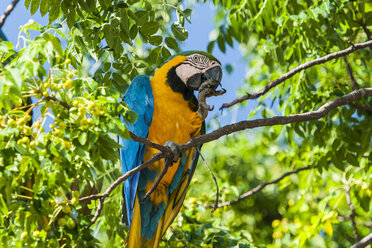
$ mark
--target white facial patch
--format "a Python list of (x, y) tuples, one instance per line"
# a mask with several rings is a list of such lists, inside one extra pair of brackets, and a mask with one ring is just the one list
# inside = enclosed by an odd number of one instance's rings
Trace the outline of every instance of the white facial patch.
[(198, 73), (200, 73), (203, 71), (189, 64), (180, 64), (176, 69), (176, 73), (178, 77), (182, 80), (185, 85), (186, 85), (187, 80), (192, 76)]

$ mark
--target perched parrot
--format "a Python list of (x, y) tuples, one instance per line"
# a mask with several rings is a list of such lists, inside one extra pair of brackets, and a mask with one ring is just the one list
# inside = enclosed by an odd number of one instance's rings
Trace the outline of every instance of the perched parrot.
[[(170, 57), (161, 68), (157, 70), (152, 78), (145, 75), (140, 75), (134, 78), (125, 95), (124, 100), (131, 110), (135, 111), (139, 115), (133, 124), (123, 121), (127, 128), (138, 136), (144, 137), (153, 142), (163, 145), (168, 145), (172, 151), (177, 152), (173, 145), (182, 144), (194, 137), (201, 135), (204, 131), (204, 120), (198, 112), (198, 102), (194, 94), (194, 90), (198, 90), (202, 83), (208, 80), (213, 81), (212, 87), (217, 88), (222, 78), (222, 71), (220, 62), (210, 54), (202, 51), (187, 51)], [(124, 204), (123, 211), (123, 222), (129, 226), (129, 232), (125, 247), (133, 248), (148, 247), (158, 247), (161, 238), (175, 218), (181, 207), (185, 197), (186, 191), (195, 170), (199, 155), (197, 149), (193, 148), (176, 157), (157, 187), (146, 199), (142, 200), (143, 196), (152, 188), (165, 165), (166, 160), (160, 160), (126, 180), (123, 187)], [(119, 142), (123, 148), (119, 150), (123, 174), (148, 160), (159, 151), (132, 140), (120, 139)]]

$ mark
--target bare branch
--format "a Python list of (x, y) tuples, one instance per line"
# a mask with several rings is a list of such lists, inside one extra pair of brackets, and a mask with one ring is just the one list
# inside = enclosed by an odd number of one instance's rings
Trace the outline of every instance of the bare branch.
[[(224, 203), (218, 204), (217, 208), (218, 207), (219, 208), (232, 205), (233, 204), (237, 203), (248, 197), (252, 196), (254, 194), (259, 192), (269, 185), (278, 183), (280, 181), (286, 177), (287, 177), (293, 174), (297, 174), (298, 172), (315, 168), (315, 166), (306, 166), (308, 167), (304, 167), (288, 172), (283, 174), (283, 175), (276, 179), (259, 185), (251, 190), (239, 196), (236, 200), (230, 201)], [(207, 208), (211, 208), (215, 206), (212, 205), (209, 205), (205, 207)]]
[(171, 153), (168, 148), (159, 144), (153, 142), (147, 139), (140, 136), (135, 135), (133, 132), (129, 131), (130, 135), (132, 140), (138, 142), (145, 144), (146, 146), (154, 148), (162, 152), (167, 155), (170, 155)]
[(68, 110), (71, 108), (71, 107), (72, 106), (67, 103), (59, 99), (52, 95), (48, 96), (44, 97), (46, 98), (44, 99), (49, 100), (55, 101), (62, 105), (62, 106)]
[[(356, 80), (353, 73), (351, 66), (346, 57), (343, 57), (346, 65), (348, 74), (350, 79), (351, 80), (353, 89), (356, 90), (360, 89), (360, 87), (356, 81)], [(372, 108), (368, 106), (366, 105), (368, 104), (360, 105), (359, 105), (352, 103), (351, 102), (350, 106), (354, 107), (354, 108), (370, 112), (372, 112)]]
[[(365, 23), (364, 23), (362, 19), (360, 22), (360, 24), (362, 27), (366, 35), (368, 40), (371, 40), (372, 38), (370, 32), (367, 27)], [(372, 49), (372, 46), (370, 46), (371, 47)]]
[(372, 113), (372, 107), (371, 107), (364, 105), (360, 105), (352, 103), (350, 103), (350, 106), (357, 109), (365, 111)]
[(4, 24), (6, 19), (10, 14), (13, 10), (19, 1), (20, 0), (12, 0), (14, 1), (10, 4), (9, 4), (4, 13), (0, 18), (0, 29), (2, 28)]
[(370, 244), (372, 244), (372, 233), (370, 233), (361, 240), (358, 242), (352, 245), (351, 248), (363, 248), (369, 245)]
[(322, 106), (317, 110), (304, 113), (300, 114), (295, 114), (287, 116), (277, 116), (265, 119), (248, 120), (224, 126), (212, 132), (192, 139), (179, 147), (182, 149), (189, 149), (193, 146), (200, 145), (217, 139), (221, 137), (241, 130), (250, 129), (258, 127), (268, 126), (281, 125), (298, 122), (302, 122), (306, 121), (319, 119), (325, 116), (332, 110), (340, 106), (346, 105), (352, 102), (363, 98), (372, 96), (372, 88), (363, 88), (352, 92), (327, 103)]
[[(349, 216), (338, 215), (338, 217), (337, 215), (339, 221), (344, 222), (342, 221), (347, 221), (351, 220)], [(361, 222), (357, 222), (356, 220), (356, 224), (359, 225), (363, 226), (367, 228), (372, 229), (372, 224)]]
[(350, 186), (347, 185), (345, 189), (346, 191), (346, 196), (347, 204), (348, 204), (351, 211), (351, 212), (350, 216), (349, 216), (352, 223), (354, 234), (356, 241), (359, 241), (360, 239), (357, 229), (357, 224), (356, 226), (355, 218), (356, 214), (354, 206), (351, 200), (350, 191)]
[(92, 200), (103, 199), (109, 196), (112, 191), (119, 185), (131, 176), (146, 168), (155, 162), (165, 157), (162, 153), (156, 153), (152, 158), (140, 165), (129, 171), (122, 176), (115, 180), (107, 189), (103, 194), (95, 194), (80, 198), (79, 201), (85, 201)]
[(101, 198), (100, 200), (99, 198), (97, 210), (94, 216), (91, 221), (91, 223), (85, 228), (90, 228), (97, 220), (101, 213), (103, 209), (104, 198)]
[(279, 84), (292, 77), (296, 74), (304, 70), (313, 66), (325, 63), (331, 60), (336, 59), (349, 54), (357, 50), (372, 46), (372, 40), (362, 43), (358, 43), (351, 46), (346, 49), (333, 53), (324, 56), (307, 62), (299, 66), (284, 74), (276, 80), (272, 81), (261, 90), (253, 94), (248, 93), (244, 96), (237, 99), (229, 103), (223, 104), (220, 108), (220, 110), (230, 107), (236, 104), (244, 101), (250, 99), (255, 99), (267, 93), (271, 89)]
[(356, 90), (360, 89), (359, 85), (358, 84), (355, 79), (354, 74), (353, 74), (351, 66), (346, 57), (343, 57), (344, 61), (346, 65), (348, 74), (352, 83), (353, 89)]

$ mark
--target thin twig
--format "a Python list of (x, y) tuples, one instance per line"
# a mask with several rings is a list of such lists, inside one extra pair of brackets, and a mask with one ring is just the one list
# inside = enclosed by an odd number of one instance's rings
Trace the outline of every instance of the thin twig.
[(133, 132), (129, 131), (129, 133), (131, 137), (132, 140), (138, 142), (145, 144), (146, 146), (154, 148), (164, 153), (165, 154), (169, 155), (171, 153), (169, 149), (166, 147), (159, 144), (153, 142), (143, 137), (135, 135)]
[(360, 89), (359, 85), (358, 84), (355, 79), (351, 66), (346, 57), (343, 57), (344, 61), (346, 65), (348, 74), (352, 83), (353, 89), (356, 90)]
[(59, 99), (54, 96), (46, 96), (45, 98), (46, 100), (50, 100), (58, 102), (60, 104), (68, 110), (71, 108), (71, 107), (72, 106), (67, 103)]
[(171, 165), (172, 161), (170, 158), (167, 158), (165, 164), (165, 165), (161, 173), (158, 177), (155, 183), (149, 191), (145, 194), (141, 200), (142, 201), (143, 201), (149, 197), (155, 190), (164, 176), (168, 170), (169, 166)]
[[(351, 82), (352, 84), (353, 89), (356, 90), (360, 89), (360, 87), (357, 82), (354, 76), (354, 74), (352, 70), (351, 66), (346, 57), (343, 57), (344, 61), (346, 65), (348, 74)], [(352, 103), (351, 102), (350, 106), (354, 107), (354, 108), (370, 112), (372, 112), (372, 108), (368, 106), (366, 105), (368, 104), (360, 105), (359, 105)]]
[(196, 147), (196, 148), (200, 155), (204, 163), (204, 164), (208, 170), (212, 177), (214, 181), (216, 188), (216, 196), (215, 201), (213, 207), (212, 213), (218, 208), (219, 196), (219, 189), (216, 177), (214, 175), (207, 163), (203, 156), (198, 147)]
[[(217, 206), (219, 208), (232, 205), (233, 204), (237, 203), (248, 197), (249, 197), (259, 192), (269, 185), (278, 183), (280, 181), (286, 177), (287, 177), (293, 174), (297, 174), (298, 172), (311, 169), (315, 167), (316, 166), (306, 166), (308, 167), (304, 167), (288, 172), (283, 174), (283, 175), (276, 179), (259, 185), (251, 190), (241, 195), (235, 200), (222, 203)], [(213, 206), (209, 205), (205, 207), (207, 208), (211, 208), (215, 206)]]
[(368, 40), (371, 40), (371, 34), (366, 25), (363, 21), (362, 19), (360, 22), (360, 24), (362, 27), (366, 35)]
[(10, 14), (13, 10), (19, 1), (20, 0), (12, 0), (14, 1), (10, 4), (9, 4), (4, 13), (0, 18), (0, 29), (2, 28), (4, 24), (6, 19)]
[(94, 200), (100, 199), (108, 197), (113, 190), (119, 185), (131, 176), (146, 168), (155, 162), (165, 157), (162, 153), (159, 152), (147, 161), (131, 170), (127, 172), (122, 176), (116, 179), (107, 189), (103, 194), (95, 194), (83, 197), (79, 199), (79, 201), (83, 201)]
[(355, 213), (355, 208), (351, 200), (350, 191), (350, 187), (348, 184), (345, 188), (346, 193), (346, 197), (347, 203), (351, 211), (351, 212), (350, 216), (349, 216), (352, 223), (354, 235), (357, 242), (358, 240), (359, 242), (360, 238), (357, 230), (357, 226), (355, 221), (356, 211)]
[[(338, 215), (337, 217), (339, 221), (343, 222), (344, 221), (349, 221), (351, 220), (349, 216)], [(366, 227), (367, 228), (372, 229), (372, 224), (360, 222), (358, 222), (356, 220), (356, 224), (362, 226)]]
[(352, 248), (363, 248), (369, 245), (370, 244), (372, 244), (372, 232), (366, 236), (361, 240), (358, 242), (357, 242), (350, 247)]
[(371, 107), (364, 105), (360, 105), (352, 103), (349, 104), (349, 105), (354, 108), (365, 111), (372, 113), (372, 107)]
[(234, 100), (233, 102), (223, 104), (220, 108), (220, 110), (230, 107), (236, 104), (244, 101), (250, 99), (255, 99), (267, 93), (271, 89), (279, 84), (292, 77), (296, 74), (304, 70), (313, 66), (325, 63), (331, 60), (336, 59), (349, 54), (357, 50), (372, 46), (372, 40), (362, 43), (358, 43), (351, 46), (346, 49), (333, 53), (324, 56), (307, 62), (299, 66), (284, 74), (276, 80), (272, 81), (261, 90), (253, 94), (248, 93), (244, 96)]
[(97, 220), (101, 213), (103, 209), (104, 198), (101, 198), (100, 200), (99, 198), (97, 210), (93, 218), (92, 217), (91, 223), (87, 226), (86, 227), (86, 228), (90, 228)]

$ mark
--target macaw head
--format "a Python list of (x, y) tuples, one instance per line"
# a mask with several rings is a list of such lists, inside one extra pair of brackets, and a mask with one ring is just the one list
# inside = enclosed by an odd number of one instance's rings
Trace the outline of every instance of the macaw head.
[(190, 51), (179, 54), (185, 56), (185, 61), (179, 64), (175, 69), (177, 75), (186, 86), (188, 88), (192, 90), (198, 90), (202, 83), (210, 79), (213, 82), (212, 87), (217, 88), (222, 78), (222, 71), (220, 62), (214, 57), (210, 54), (205, 52), (199, 51)]
[(211, 83), (209, 87), (215, 89), (219, 86), (222, 78), (222, 71), (221, 64), (215, 57), (208, 53), (201, 51), (187, 51), (171, 56), (159, 70), (167, 73), (167, 82), (174, 91), (182, 93), (186, 100), (194, 90), (199, 90), (200, 86), (206, 81), (210, 81)]

